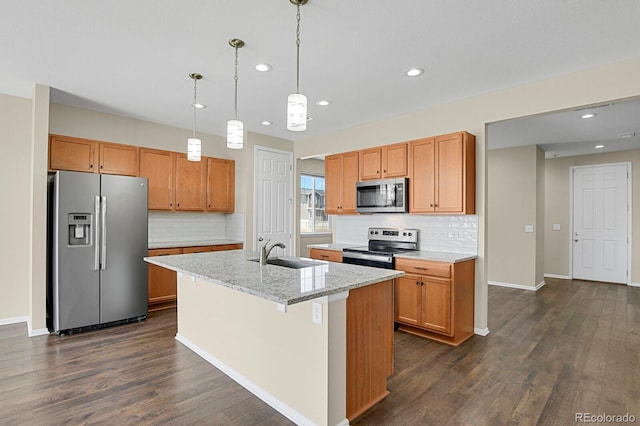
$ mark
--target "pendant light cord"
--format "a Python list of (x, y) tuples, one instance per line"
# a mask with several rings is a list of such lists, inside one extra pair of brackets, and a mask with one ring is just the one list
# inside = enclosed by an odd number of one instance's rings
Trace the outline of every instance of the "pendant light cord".
[(300, 63), (300, 20), (301, 16), (300, 11), (300, 5), (298, 2), (297, 7), (297, 13), (296, 17), (297, 19), (296, 42), (297, 55), (296, 70), (296, 93), (299, 94), (299, 77), (300, 71), (299, 73)]
[(235, 86), (235, 95), (234, 104), (235, 118), (237, 121), (237, 114), (238, 92), (238, 48), (236, 45), (235, 50), (235, 74), (234, 78)]
[(195, 139), (196, 135), (196, 109), (197, 97), (197, 78), (194, 78), (194, 90), (193, 111), (193, 136)]

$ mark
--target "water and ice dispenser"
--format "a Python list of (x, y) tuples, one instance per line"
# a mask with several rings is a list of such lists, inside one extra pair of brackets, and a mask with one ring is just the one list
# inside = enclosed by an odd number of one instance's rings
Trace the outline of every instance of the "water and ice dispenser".
[(92, 244), (91, 235), (91, 230), (93, 225), (92, 220), (92, 214), (88, 213), (70, 213), (68, 216), (68, 246), (89, 246)]

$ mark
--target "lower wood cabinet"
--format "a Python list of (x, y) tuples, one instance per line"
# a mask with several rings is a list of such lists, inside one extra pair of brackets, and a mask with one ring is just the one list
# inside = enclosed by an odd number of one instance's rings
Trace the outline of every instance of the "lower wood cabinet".
[(310, 248), (310, 258), (319, 260), (323, 260), (335, 262), (342, 263), (342, 253), (341, 251), (322, 249), (314, 248)]
[[(170, 270), (156, 265), (148, 264), (148, 283), (149, 311), (157, 310), (175, 307), (177, 302), (177, 279), (176, 272)], [(166, 249), (153, 249), (148, 252), (149, 257), (158, 256), (175, 255), (183, 253), (181, 248), (170, 248)]]
[(439, 262), (398, 258), (396, 262), (396, 269), (407, 272), (405, 276), (397, 279), (395, 283), (395, 320), (398, 325), (397, 329), (456, 346), (471, 337), (474, 332), (474, 309), (475, 275), (474, 271), (475, 261), (471, 260), (455, 263)]
[[(148, 264), (148, 282), (149, 312), (164, 309), (173, 308), (177, 306), (177, 277), (176, 272), (170, 270), (156, 265)], [(156, 249), (150, 249), (148, 252), (148, 257), (207, 252), (240, 249), (244, 248), (242, 243), (237, 244), (229, 244), (206, 246), (198, 246)]]

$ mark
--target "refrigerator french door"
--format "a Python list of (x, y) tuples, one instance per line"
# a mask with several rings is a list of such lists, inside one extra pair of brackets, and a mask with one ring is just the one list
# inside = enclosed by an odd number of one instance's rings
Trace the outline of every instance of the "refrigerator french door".
[(62, 171), (58, 171), (52, 178), (51, 192), (50, 277), (49, 295), (50, 315), (49, 328), (56, 333), (146, 318), (148, 302), (148, 286), (147, 267), (143, 259), (147, 254), (148, 238), (147, 179), (143, 178)]

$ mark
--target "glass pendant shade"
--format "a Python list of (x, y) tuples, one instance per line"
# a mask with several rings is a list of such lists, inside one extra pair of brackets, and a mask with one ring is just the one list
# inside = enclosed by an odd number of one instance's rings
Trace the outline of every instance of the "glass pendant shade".
[(187, 157), (188, 161), (201, 161), (201, 140), (194, 137), (190, 137), (187, 141), (188, 146), (187, 147)]
[(238, 120), (229, 120), (227, 123), (227, 148), (234, 149), (243, 149), (243, 122)]
[(287, 129), (291, 131), (305, 131), (307, 122), (307, 97), (302, 94), (297, 93), (288, 95), (287, 118)]

